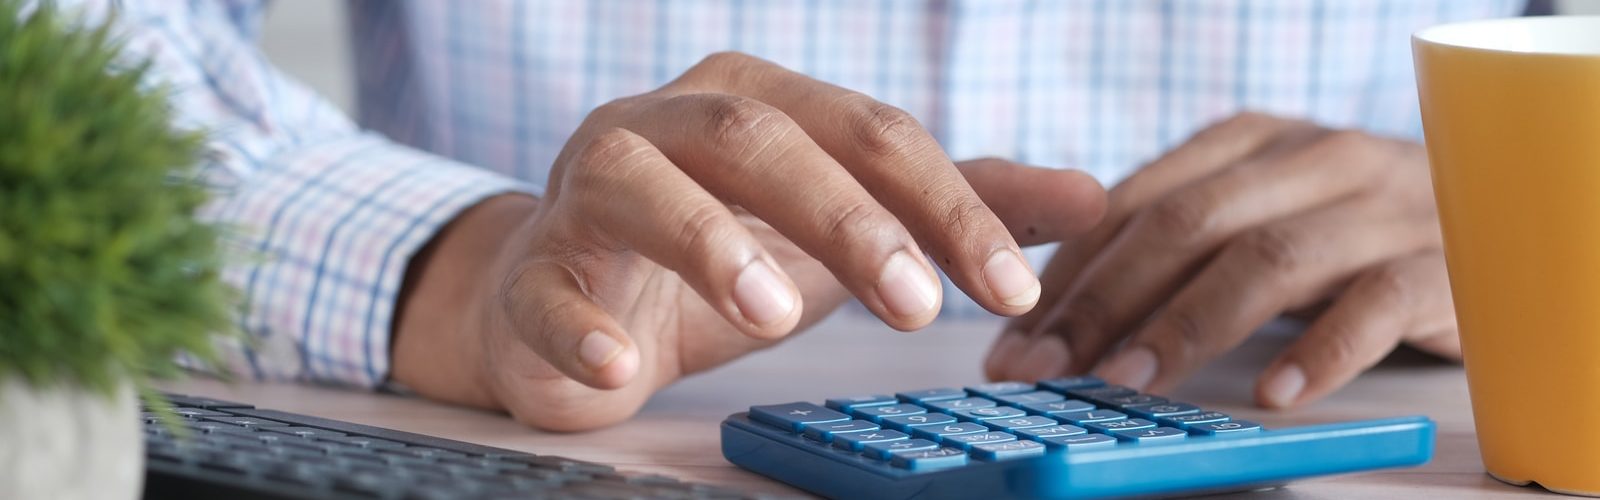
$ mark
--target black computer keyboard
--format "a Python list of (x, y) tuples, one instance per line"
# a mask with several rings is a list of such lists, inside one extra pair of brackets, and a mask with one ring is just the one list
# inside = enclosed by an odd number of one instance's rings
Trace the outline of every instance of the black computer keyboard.
[(206, 398), (166, 395), (186, 432), (176, 431), (148, 407), (143, 414), (148, 456), (144, 498), (313, 499), (373, 498), (412, 499), (533, 498), (751, 498), (741, 492), (708, 485), (682, 482), (667, 476), (620, 472), (609, 466), (553, 456), (544, 456), (292, 413), (254, 408), (250, 405)]

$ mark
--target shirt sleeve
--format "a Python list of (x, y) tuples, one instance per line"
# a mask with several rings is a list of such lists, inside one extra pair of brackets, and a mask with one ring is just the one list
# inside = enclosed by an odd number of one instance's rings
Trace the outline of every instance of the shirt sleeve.
[(410, 257), (459, 212), (488, 197), (506, 192), (534, 192), (537, 188), (497, 174), (406, 147), (359, 129), (336, 107), (274, 68), (254, 43), (264, 1), (82, 0), (56, 2), (91, 23), (110, 21), (129, 62), (149, 59), (149, 85), (166, 87), (179, 128), (205, 131), (207, 153), (200, 175), (216, 194), (200, 215), (225, 227), (226, 281), (235, 286), (244, 305), (237, 320), (245, 340), (224, 346), (224, 365), (233, 371), (263, 379), (286, 379), (375, 387), (385, 382), (389, 368), (390, 336), (399, 291)]

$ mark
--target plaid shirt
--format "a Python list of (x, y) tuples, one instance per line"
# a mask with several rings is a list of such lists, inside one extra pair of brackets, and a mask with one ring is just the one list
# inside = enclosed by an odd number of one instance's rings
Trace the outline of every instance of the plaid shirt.
[[(373, 386), (386, 380), (397, 296), (409, 258), (458, 212), (498, 192), (539, 192), (557, 152), (588, 110), (608, 100), (654, 89), (716, 50), (744, 51), (906, 109), (925, 124), (953, 157), (1001, 156), (1035, 164), (1085, 169), (1110, 185), (1208, 123), (1245, 109), (1312, 119), (1323, 124), (1414, 138), (1421, 134), (1407, 39), (1419, 27), (1462, 19), (1516, 15), (1523, 0), (929, 0), (591, 0), (350, 0), (360, 111), (356, 121), (270, 65), (256, 45), (264, 0), (56, 0), (81, 7), (94, 20), (112, 13), (132, 55), (153, 58), (153, 76), (171, 88), (181, 126), (211, 132), (206, 179), (219, 193), (204, 215), (238, 229), (227, 243), (239, 256), (225, 274), (248, 301), (237, 321), (256, 342), (231, 349), (231, 364), (257, 376)], [(978, 311), (949, 287), (948, 310)]]

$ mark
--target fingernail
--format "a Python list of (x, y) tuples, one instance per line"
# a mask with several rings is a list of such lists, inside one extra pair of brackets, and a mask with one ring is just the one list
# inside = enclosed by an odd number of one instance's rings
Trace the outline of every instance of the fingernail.
[(882, 270), (877, 288), (880, 298), (891, 313), (897, 316), (908, 318), (923, 316), (932, 310), (936, 305), (939, 285), (907, 251), (901, 250), (890, 257)]
[(784, 280), (761, 258), (751, 262), (737, 277), (734, 290), (734, 300), (742, 315), (753, 324), (765, 326), (781, 320), (789, 316), (795, 306), (796, 300)]
[(1028, 306), (1034, 304), (1040, 295), (1041, 287), (1039, 282), (1018, 254), (1009, 250), (998, 250), (990, 257), (984, 266), (983, 273), (990, 291), (998, 301), (1008, 306)]
[(1064, 340), (1056, 335), (1046, 334), (1037, 337), (1017, 362), (1015, 370), (1021, 374), (1018, 378), (1024, 380), (1033, 380), (1063, 375), (1067, 372), (1070, 361), (1070, 352)]
[(1278, 372), (1269, 378), (1262, 388), (1263, 394), (1271, 406), (1278, 407), (1286, 407), (1291, 405), (1297, 398), (1305, 386), (1306, 380), (1304, 372), (1297, 364), (1287, 363)]
[(600, 331), (591, 331), (580, 342), (578, 352), (579, 360), (591, 370), (598, 370), (604, 367), (617, 357), (623, 350), (623, 346), (610, 336)]
[(1157, 360), (1152, 351), (1144, 347), (1137, 347), (1118, 354), (1095, 371), (1104, 379), (1110, 382), (1138, 389), (1142, 389), (1151, 382), (1157, 371)]
[(1025, 335), (1021, 332), (1016, 330), (1007, 330), (1000, 335), (993, 346), (986, 360), (987, 372), (997, 378), (1005, 378), (1008, 371), (1007, 367), (1027, 351), (1023, 350), (1027, 344)]

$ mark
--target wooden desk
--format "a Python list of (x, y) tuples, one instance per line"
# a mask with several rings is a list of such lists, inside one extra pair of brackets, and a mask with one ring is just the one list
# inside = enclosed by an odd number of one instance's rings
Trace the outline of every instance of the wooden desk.
[[(560, 455), (756, 491), (792, 493), (796, 490), (732, 466), (720, 456), (718, 425), (723, 417), (752, 405), (872, 392), (887, 393), (922, 387), (959, 386), (981, 381), (980, 362), (1000, 323), (993, 320), (945, 322), (915, 334), (900, 333), (844, 313), (790, 342), (684, 381), (657, 395), (635, 418), (611, 428), (580, 434), (550, 434), (523, 427), (503, 415), (436, 404), (423, 400), (345, 390), (284, 384), (238, 383), (232, 386), (205, 379), (166, 384), (166, 390), (243, 401), (261, 406), (542, 454)], [(1322, 402), (1288, 412), (1264, 411), (1251, 406), (1252, 385), (1258, 372), (1288, 340), (1286, 334), (1264, 332), (1230, 355), (1216, 362), (1173, 394), (1177, 398), (1274, 426), (1414, 414), (1427, 414), (1439, 423), (1436, 459), (1421, 468), (1301, 481), (1285, 489), (1244, 495), (1253, 500), (1288, 498), (1475, 498), (1548, 495), (1537, 490), (1507, 486), (1484, 475), (1478, 454), (1464, 378), (1461, 367), (1400, 353)]]

